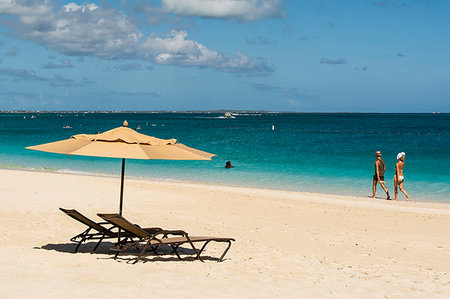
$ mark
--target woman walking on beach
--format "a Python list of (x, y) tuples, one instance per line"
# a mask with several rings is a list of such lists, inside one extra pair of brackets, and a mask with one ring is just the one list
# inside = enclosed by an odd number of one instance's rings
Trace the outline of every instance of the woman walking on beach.
[(395, 166), (396, 170), (394, 178), (394, 184), (395, 196), (394, 200), (398, 200), (398, 188), (400, 188), (400, 190), (406, 197), (407, 202), (409, 199), (409, 197), (405, 189), (403, 188), (404, 180), (403, 172), (404, 164), (405, 153), (403, 152), (402, 152), (397, 155), (397, 159), (398, 161)]
[(385, 163), (383, 159), (381, 157), (381, 153), (380, 151), (376, 151), (375, 155), (377, 160), (375, 162), (375, 173), (373, 177), (373, 194), (371, 198), (375, 198), (377, 182), (378, 182), (386, 193), (387, 197), (386, 199), (389, 200), (390, 198), (389, 192), (385, 186), (384, 176), (385, 170)]

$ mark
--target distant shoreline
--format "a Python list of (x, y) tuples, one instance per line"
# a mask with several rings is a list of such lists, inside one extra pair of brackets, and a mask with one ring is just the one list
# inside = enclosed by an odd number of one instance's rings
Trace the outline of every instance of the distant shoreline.
[(231, 112), (232, 113), (241, 113), (256, 114), (260, 113), (271, 114), (372, 114), (395, 115), (403, 114), (410, 115), (419, 115), (440, 114), (445, 115), (450, 114), (450, 112), (307, 112), (285, 111), (250, 110), (221, 110), (178, 110), (180, 111), (172, 110), (173, 111), (165, 110), (145, 111), (135, 110), (137, 111), (129, 110), (60, 110), (0, 110), (0, 113), (7, 114), (42, 113), (42, 114), (73, 113), (83, 113), (118, 114), (122, 113), (127, 114), (149, 114), (172, 113), (170, 114), (183, 113), (187, 114), (200, 113), (210, 114)]

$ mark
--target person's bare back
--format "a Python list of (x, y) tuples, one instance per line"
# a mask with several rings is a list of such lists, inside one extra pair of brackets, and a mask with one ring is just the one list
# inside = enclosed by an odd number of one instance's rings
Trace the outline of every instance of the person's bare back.
[(400, 161), (396, 163), (397, 165), (396, 164), (396, 169), (398, 169), (398, 174), (399, 176), (403, 176), (403, 172), (404, 162), (402, 161)]

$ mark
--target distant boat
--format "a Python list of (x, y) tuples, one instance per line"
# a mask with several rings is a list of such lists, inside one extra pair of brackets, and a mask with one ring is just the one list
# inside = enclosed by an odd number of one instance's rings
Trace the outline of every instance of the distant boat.
[(31, 119), (34, 119), (36, 117), (33, 115), (32, 114)]
[(226, 112), (224, 115), (219, 117), (220, 118), (229, 119), (233, 118), (237, 118), (234, 116), (233, 116), (231, 112)]

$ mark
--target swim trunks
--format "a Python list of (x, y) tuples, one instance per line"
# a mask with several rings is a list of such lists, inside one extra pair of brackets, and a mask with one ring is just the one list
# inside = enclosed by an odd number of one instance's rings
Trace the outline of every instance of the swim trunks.
[[(384, 176), (379, 175), (381, 176), (379, 176), (380, 180), (380, 181), (384, 181)], [(373, 180), (378, 181), (377, 179), (377, 175), (376, 174), (373, 176)]]

